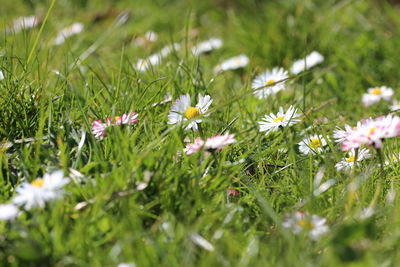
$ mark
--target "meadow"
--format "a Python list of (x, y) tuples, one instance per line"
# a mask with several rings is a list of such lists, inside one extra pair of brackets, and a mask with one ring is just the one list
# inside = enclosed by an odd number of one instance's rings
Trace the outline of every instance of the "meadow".
[(400, 201), (399, 197), (400, 131), (399, 103), (400, 51), (400, 7), (395, 1), (363, 0), (112, 0), (1, 0), (0, 16), (0, 266), (337, 266), (397, 266), (400, 259)]

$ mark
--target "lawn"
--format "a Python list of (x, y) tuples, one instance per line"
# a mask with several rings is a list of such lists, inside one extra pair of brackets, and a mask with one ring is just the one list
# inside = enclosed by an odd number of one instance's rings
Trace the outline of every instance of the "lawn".
[(0, 266), (392, 266), (400, 260), (400, 171), (400, 123), (398, 97), (400, 70), (400, 5), (386, 0), (137, 0), (2, 0), (0, 13)]

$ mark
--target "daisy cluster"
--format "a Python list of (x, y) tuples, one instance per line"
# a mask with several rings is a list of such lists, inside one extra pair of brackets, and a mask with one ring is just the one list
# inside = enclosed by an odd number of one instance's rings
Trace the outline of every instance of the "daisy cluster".
[[(163, 123), (171, 130), (175, 129), (182, 134), (182, 146), (176, 153), (189, 159), (193, 155), (216, 155), (227, 146), (233, 147), (237, 143), (244, 142), (236, 134), (226, 133), (226, 129), (212, 132), (206, 139), (204, 124), (212, 120), (211, 116), (216, 109), (211, 107), (214, 102), (211, 94), (204, 92), (186, 93), (178, 96), (169, 109), (167, 119)], [(372, 158), (371, 147), (380, 153), (385, 140), (400, 136), (400, 117), (390, 114), (384, 116), (362, 120), (353, 127), (348, 125), (334, 130), (333, 138), (345, 154), (341, 157), (341, 161), (335, 164), (336, 170), (345, 172), (361, 165), (361, 161)], [(280, 106), (277, 112), (269, 112), (260, 118), (255, 126), (265, 139), (280, 136), (283, 143), (289, 136), (296, 139), (296, 152), (306, 159), (321, 159), (326, 151), (334, 149), (329, 135), (313, 131), (308, 128), (303, 131), (295, 130), (304, 120), (306, 113), (293, 102), (286, 107)], [(0, 204), (0, 220), (13, 220), (22, 214), (36, 208), (43, 208), (50, 202), (64, 196), (64, 188), (70, 181), (62, 171), (56, 171), (30, 182), (23, 182), (17, 187), (10, 203)], [(277, 66), (263, 70), (255, 75), (251, 82), (249, 95), (256, 101), (263, 103), (293, 86), (292, 78), (324, 62), (324, 56), (315, 50), (302, 59), (296, 60), (288, 67)], [(282, 226), (295, 234), (304, 234), (312, 240), (317, 240), (329, 231), (327, 219), (300, 210), (284, 216)], [(139, 114), (131, 111), (120, 116), (97, 119), (92, 122), (91, 133), (98, 142), (112, 133), (109, 129), (139, 127)], [(133, 65), (134, 69), (141, 74), (162, 64), (167, 57), (181, 50), (183, 45), (176, 43), (165, 46), (149, 56), (137, 59)], [(219, 62), (212, 70), (215, 77), (229, 71), (241, 72), (250, 62), (250, 58), (243, 53)], [(361, 101), (366, 108), (383, 101), (388, 102), (392, 100), (394, 89), (385, 86), (368, 88)], [(210, 38), (191, 46), (189, 51), (196, 59), (217, 49), (222, 49), (223, 41), (218, 38)], [(51, 45), (61, 45), (69, 38), (82, 32), (85, 27), (80, 23), (75, 23), (62, 29), (54, 39)], [(7, 32), (16, 32), (36, 27), (40, 20), (35, 17), (26, 17), (15, 20)], [(158, 34), (151, 30), (133, 40), (133, 44), (143, 47), (158, 40)], [(321, 177), (311, 185), (317, 188), (310, 192), (316, 196), (326, 191), (337, 182), (333, 178), (321, 184)], [(194, 242), (210, 251), (214, 249), (211, 244), (199, 235), (194, 234), (190, 237)], [(236, 189), (226, 188), (228, 197), (241, 197)], [(150, 108), (173, 101), (171, 95), (167, 95), (165, 100), (147, 107)], [(394, 112), (399, 111), (400, 105), (394, 99), (390, 108)], [(399, 155), (391, 155), (391, 161), (399, 160)], [(210, 157), (199, 156), (200, 160), (210, 160)], [(5, 78), (0, 69), (0, 81)], [(384, 164), (391, 164), (388, 160)]]

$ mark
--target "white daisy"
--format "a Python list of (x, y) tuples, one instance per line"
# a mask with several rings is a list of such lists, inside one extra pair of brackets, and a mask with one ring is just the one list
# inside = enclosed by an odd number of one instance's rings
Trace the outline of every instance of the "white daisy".
[(193, 55), (198, 55), (212, 51), (212, 50), (221, 48), (223, 43), (221, 39), (217, 38), (211, 38), (210, 40), (204, 41), (200, 43), (196, 46), (192, 48), (192, 51)]
[(290, 229), (294, 234), (299, 234), (303, 232), (308, 233), (309, 237), (313, 240), (318, 240), (321, 236), (325, 234), (329, 231), (329, 227), (326, 224), (327, 219), (315, 215), (311, 215), (305, 212), (299, 211), (291, 215), (287, 215), (282, 223), (283, 227)]
[(205, 143), (205, 148), (208, 149), (220, 150), (227, 145), (228, 145), (232, 144), (236, 142), (236, 139), (234, 138), (234, 134), (231, 134), (227, 133), (223, 135), (218, 135), (208, 138)]
[(397, 116), (390, 115), (379, 117), (375, 119), (370, 118), (363, 121), (355, 128), (348, 132), (342, 145), (342, 150), (345, 151), (352, 149), (358, 148), (363, 145), (372, 145), (376, 148), (381, 148), (383, 139), (390, 138), (400, 136), (400, 118)]
[(306, 70), (311, 68), (316, 65), (321, 63), (324, 61), (324, 57), (319, 53), (317, 51), (313, 51), (313, 52), (306, 56), (306, 58), (295, 61), (292, 65), (291, 69), (291, 73), (296, 74), (298, 74)]
[(362, 126), (361, 125), (361, 122), (358, 122), (356, 127), (351, 127), (351, 126), (346, 124), (344, 127), (344, 131), (342, 128), (338, 127), (333, 131), (333, 137), (335, 141), (335, 142), (340, 144), (344, 142), (346, 140), (346, 136), (352, 131), (358, 127)]
[(258, 75), (254, 80), (252, 84), (252, 88), (254, 89), (254, 94), (260, 99), (266, 98), (271, 95), (273, 95), (285, 88), (285, 81), (281, 81), (288, 78), (288, 72), (281, 68), (276, 67), (271, 70), (268, 70), (263, 73)]
[(13, 19), (12, 27), (6, 29), (7, 34), (12, 33), (17, 33), (21, 31), (22, 30), (29, 29), (35, 27), (39, 24), (39, 19), (35, 16), (29, 16), (25, 17), (20, 17), (14, 20)]
[(64, 194), (63, 187), (69, 183), (69, 178), (65, 178), (62, 171), (56, 171), (49, 174), (46, 173), (43, 178), (39, 178), (30, 183), (25, 182), (16, 188), (17, 195), (13, 198), (13, 202), (15, 205), (22, 206), (27, 210), (29, 210), (34, 207), (39, 207), (43, 208), (45, 205), (45, 203), (51, 200), (60, 198)]
[(12, 220), (19, 216), (20, 212), (20, 211), (17, 206), (16, 206), (12, 204), (0, 204), (0, 221), (7, 221)]
[[(352, 169), (355, 163), (355, 150), (351, 150), (346, 157), (342, 158), (343, 159), (334, 166), (340, 171), (341, 170), (347, 170)], [(357, 164), (361, 161), (370, 157), (371, 157), (370, 151), (367, 149), (364, 148), (359, 150), (357, 160)]]
[(370, 106), (374, 104), (379, 102), (382, 99), (386, 101), (390, 100), (394, 93), (393, 89), (385, 86), (381, 86), (381, 87), (368, 88), (368, 93), (363, 94), (362, 98), (362, 102), (364, 106)]
[[(198, 123), (202, 123), (202, 119), (196, 118), (205, 113), (206, 113), (213, 100), (209, 95), (202, 96), (201, 94), (198, 94), (198, 102), (195, 107), (191, 106), (191, 99), (189, 94), (182, 95), (172, 106), (171, 110), (168, 115), (168, 124), (180, 124), (186, 121), (191, 120), (185, 129), (187, 130), (192, 128), (194, 131), (198, 130)], [(203, 115), (208, 116), (209, 114)]]
[(390, 105), (390, 109), (392, 112), (396, 111), (400, 111), (400, 103), (396, 100), (395, 99), (392, 103), (391, 107)]
[(160, 64), (161, 62), (161, 55), (157, 54), (154, 54), (145, 59), (138, 59), (137, 63), (136, 64), (136, 69), (143, 72), (152, 67), (152, 66), (156, 66)]
[(149, 44), (150, 43), (156, 42), (158, 39), (158, 34), (152, 31), (149, 31), (144, 34), (145, 35), (139, 36), (133, 41), (134, 46), (135, 45), (141, 46), (145, 46)]
[(282, 107), (279, 108), (279, 112), (276, 115), (272, 113), (269, 114), (271, 115), (265, 115), (263, 119), (260, 121), (258, 123), (260, 127), (260, 132), (266, 132), (267, 135), (268, 133), (278, 131), (279, 128), (281, 128), (289, 126), (289, 127), (295, 124), (300, 121), (300, 114), (296, 113), (298, 111), (292, 106), (291, 105), (285, 113)]
[(61, 30), (53, 42), (54, 45), (59, 45), (65, 42), (66, 39), (74, 35), (78, 34), (82, 32), (84, 28), (83, 24), (79, 23), (75, 23)]
[(310, 152), (313, 154), (318, 154), (322, 152), (323, 152), (323, 148), (327, 145), (327, 140), (321, 135), (314, 135), (310, 136), (306, 136), (299, 144), (299, 149), (301, 153), (305, 154), (309, 154)]
[(153, 67), (159, 65), (164, 57), (167, 57), (171, 52), (175, 50), (176, 51), (180, 49), (180, 44), (176, 43), (174, 43), (174, 44), (166, 46), (160, 50), (160, 52), (150, 55), (148, 58), (144, 59), (138, 59), (137, 63), (135, 68), (138, 70), (143, 72), (147, 70), (153, 66)]
[(249, 61), (250, 61), (248, 57), (245, 55), (241, 55), (234, 57), (230, 58), (218, 65), (214, 68), (214, 72), (218, 73), (219, 72), (227, 71), (228, 70), (232, 70), (236, 69), (243, 68), (248, 65)]
[(187, 155), (191, 155), (201, 150), (201, 149), (210, 150), (221, 150), (226, 146), (232, 144), (236, 142), (236, 139), (234, 138), (234, 134), (232, 134), (226, 133), (228, 134), (220, 135), (216, 135), (209, 138), (205, 141), (204, 141), (200, 138), (195, 138), (194, 143), (190, 143), (186, 145), (185, 149), (183, 150)]
[(119, 267), (136, 267), (136, 264), (132, 262), (127, 262), (129, 263), (120, 263), (116, 266)]
[(0, 81), (4, 79), (4, 75), (2, 71), (0, 69)]

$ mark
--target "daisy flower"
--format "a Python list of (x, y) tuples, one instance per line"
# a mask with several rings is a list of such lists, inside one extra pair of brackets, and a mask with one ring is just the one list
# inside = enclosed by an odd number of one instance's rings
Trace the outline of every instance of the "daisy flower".
[(2, 71), (0, 69), (0, 81), (4, 79), (4, 75)]
[(314, 66), (323, 62), (324, 61), (324, 57), (319, 53), (317, 51), (313, 51), (313, 52), (306, 56), (306, 58), (298, 60), (293, 63), (291, 67), (291, 73), (296, 74), (298, 74)]
[(346, 136), (345, 140), (342, 145), (342, 150), (345, 151), (352, 149), (358, 148), (362, 145), (372, 145), (377, 149), (381, 148), (382, 144), (382, 140), (386, 138), (391, 138), (400, 135), (400, 118), (396, 116), (389, 114), (389, 115), (376, 118), (375, 120), (370, 118), (363, 121), (361, 123), (358, 127), (350, 131)]
[(12, 220), (19, 216), (20, 212), (20, 211), (17, 206), (16, 206), (12, 204), (0, 204), (0, 221), (7, 221)]
[(204, 141), (200, 138), (196, 138), (194, 142), (195, 143), (190, 143), (185, 146), (187, 147), (183, 150), (187, 155), (191, 155), (201, 150), (201, 149), (210, 150), (220, 150), (224, 147), (231, 144), (235, 143), (236, 141), (234, 137), (234, 134), (226, 134), (224, 135), (217, 135), (209, 138), (205, 141)]
[[(189, 94), (184, 94), (186, 95), (181, 95), (179, 99), (172, 105), (171, 110), (168, 115), (168, 124), (180, 124), (186, 121), (191, 120), (185, 129), (187, 130), (191, 128), (196, 131), (198, 130), (198, 124), (203, 121), (197, 117), (207, 112), (208, 109), (213, 101), (213, 99), (208, 95), (204, 95), (198, 94), (198, 102), (195, 107), (191, 106), (191, 98)], [(203, 115), (208, 116), (209, 114)]]
[(396, 111), (400, 111), (400, 103), (396, 100), (395, 99), (392, 103), (391, 107), (390, 105), (390, 109), (392, 112)]
[(129, 112), (131, 113), (124, 114), (121, 116), (117, 116), (113, 118), (106, 118), (104, 124), (101, 120), (97, 120), (93, 122), (91, 131), (95, 138), (100, 140), (104, 138), (107, 134), (107, 133), (106, 129), (111, 126), (130, 125), (136, 124), (138, 121), (138, 114), (135, 112)]
[(299, 234), (303, 232), (308, 233), (309, 237), (313, 240), (318, 240), (321, 236), (325, 234), (329, 231), (329, 227), (326, 224), (327, 219), (315, 215), (311, 215), (306, 212), (298, 211), (291, 215), (286, 215), (285, 219), (282, 224), (282, 226), (289, 229), (295, 234)]
[(194, 154), (202, 149), (204, 145), (204, 141), (200, 138), (196, 138), (194, 141), (194, 143), (191, 143), (187, 144), (184, 150), (184, 152), (188, 155), (192, 155)]
[(379, 102), (382, 99), (386, 101), (390, 100), (394, 93), (393, 89), (385, 86), (380, 86), (382, 87), (378, 87), (370, 88), (368, 89), (368, 93), (363, 94), (362, 99), (362, 101), (363, 105), (367, 107)]
[(160, 50), (160, 52), (154, 54), (145, 59), (138, 59), (136, 66), (136, 69), (143, 72), (147, 70), (153, 66), (153, 67), (159, 65), (164, 57), (167, 57), (171, 52), (175, 50), (176, 51), (180, 49), (180, 44), (176, 43), (174, 43), (174, 44), (166, 46)]
[(106, 135), (106, 129), (107, 125), (100, 120), (97, 120), (93, 122), (92, 127), (92, 133), (95, 137), (97, 139), (101, 139), (105, 137)]
[(43, 208), (46, 202), (59, 198), (64, 194), (63, 187), (69, 183), (69, 178), (65, 178), (62, 171), (56, 171), (50, 174), (46, 173), (43, 178), (39, 178), (31, 182), (32, 183), (25, 182), (16, 188), (17, 195), (13, 199), (13, 204), (20, 206), (24, 206), (25, 209), (28, 210), (35, 207), (39, 207)]
[(357, 127), (352, 127), (346, 124), (344, 127), (344, 131), (342, 128), (338, 127), (333, 131), (333, 137), (335, 142), (340, 144), (344, 142), (348, 133), (349, 133), (361, 125), (361, 124), (359, 121), (357, 124)]
[(122, 262), (124, 263), (120, 263), (116, 266), (119, 267), (136, 267), (136, 264), (132, 262), (126, 262), (128, 263)]
[[(348, 154), (347, 157), (341, 158), (343, 159), (334, 166), (340, 171), (343, 170), (347, 170), (352, 169), (355, 163), (355, 150), (351, 150)], [(364, 148), (359, 150), (357, 159), (357, 163), (361, 161), (370, 157), (371, 157), (370, 151), (367, 149)]]
[(12, 27), (6, 29), (7, 34), (12, 33), (17, 33), (21, 31), (22, 30), (30, 29), (36, 27), (39, 23), (39, 19), (35, 16), (29, 16), (25, 17), (20, 17), (14, 20), (13, 19)]
[[(271, 70), (268, 70), (261, 74), (256, 77), (252, 83), (252, 87), (254, 90), (253, 94), (260, 99), (266, 98), (271, 95), (273, 95), (285, 88), (285, 81), (281, 81), (288, 78), (288, 72), (281, 68), (276, 67)], [(260, 88), (264, 86), (266, 88)]]
[(323, 148), (327, 145), (327, 140), (321, 135), (314, 135), (310, 136), (306, 136), (299, 144), (299, 149), (301, 153), (305, 154), (309, 154), (310, 152), (313, 154), (318, 154), (322, 152), (323, 152)]
[(265, 115), (263, 119), (260, 121), (258, 123), (260, 127), (260, 132), (266, 132), (267, 135), (268, 133), (278, 131), (279, 128), (294, 126), (293, 125), (300, 121), (300, 114), (296, 113), (298, 111), (292, 106), (291, 105), (285, 113), (282, 107), (279, 108), (279, 112), (276, 115), (272, 113), (269, 114), (271, 115)]
[(136, 124), (138, 121), (138, 114), (135, 112), (130, 112), (132, 113), (124, 114), (121, 116), (116, 116), (114, 119), (114, 124), (117, 125), (129, 125)]
[(217, 38), (211, 38), (210, 40), (204, 41), (200, 43), (196, 46), (192, 48), (192, 51), (193, 55), (198, 55), (202, 54), (207, 53), (215, 49), (217, 49), (221, 48), (223, 43), (221, 39)]
[(83, 24), (79, 23), (75, 23), (61, 30), (53, 42), (54, 45), (59, 45), (65, 42), (66, 39), (74, 35), (78, 34), (82, 32), (84, 28)]
[(230, 58), (218, 65), (214, 68), (214, 72), (221, 72), (231, 70), (240, 69), (238, 68), (243, 68), (248, 65), (249, 61), (250, 61), (248, 57), (245, 55), (241, 55), (234, 57)]
[(235, 143), (236, 141), (234, 137), (234, 134), (228, 134), (228, 133), (224, 135), (218, 135), (208, 138), (205, 143), (205, 148), (207, 149), (220, 150), (227, 145)]
[(133, 44), (140, 46), (145, 46), (150, 43), (156, 42), (158, 39), (158, 34), (152, 31), (148, 31), (142, 36), (140, 36), (134, 39)]

